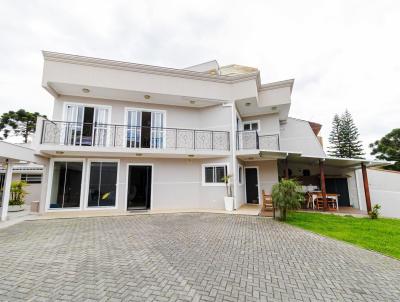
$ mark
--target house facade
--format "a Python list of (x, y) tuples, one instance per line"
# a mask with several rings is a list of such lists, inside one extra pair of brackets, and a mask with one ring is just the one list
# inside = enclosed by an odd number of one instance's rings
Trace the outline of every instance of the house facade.
[(342, 191), (340, 204), (360, 208), (359, 184), (355, 170), (361, 165), (377, 165), (378, 163), (349, 159), (333, 159), (326, 156), (318, 133), (321, 125), (289, 117), (293, 80), (262, 84), (259, 71), (254, 68), (239, 65), (219, 66), (216, 60), (182, 69), (175, 69), (49, 52), (43, 52), (44, 64), (42, 85), (54, 98), (52, 119), (39, 118), (32, 147), (37, 155), (45, 160), (40, 201), (40, 212), (107, 210), (121, 212), (132, 210), (196, 209), (224, 209), (224, 197), (227, 193), (223, 177), (229, 174), (235, 209), (246, 203), (261, 204), (262, 190), (269, 194), (273, 185), (283, 177), (295, 177), (301, 180), (304, 186), (318, 186), (321, 181), (321, 164), (329, 187)]

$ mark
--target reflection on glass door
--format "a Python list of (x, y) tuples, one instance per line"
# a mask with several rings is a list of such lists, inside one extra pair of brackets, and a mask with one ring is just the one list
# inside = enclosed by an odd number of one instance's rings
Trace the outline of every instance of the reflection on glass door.
[(54, 163), (52, 184), (50, 202), (50, 209), (63, 208), (76, 208), (80, 206), (81, 188), (82, 178), (83, 162), (56, 162)]
[(118, 162), (91, 162), (90, 169), (88, 200), (88, 207), (115, 206), (116, 202), (116, 188), (117, 184)]

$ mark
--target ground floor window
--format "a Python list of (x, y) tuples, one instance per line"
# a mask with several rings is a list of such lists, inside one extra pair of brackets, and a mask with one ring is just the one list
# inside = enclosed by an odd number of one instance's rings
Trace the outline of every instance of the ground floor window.
[(238, 182), (239, 184), (243, 184), (243, 167), (242, 165), (238, 165)]
[(203, 165), (203, 183), (206, 184), (223, 184), (224, 182), (224, 178), (227, 174), (227, 165), (225, 164), (206, 164), (208, 165)]
[(90, 178), (89, 182), (88, 203), (88, 207), (111, 206), (115, 206), (116, 202), (116, 188), (117, 184), (118, 164), (117, 162), (90, 162)]
[(28, 184), (40, 184), (42, 179), (42, 175), (40, 174), (21, 174), (21, 181), (23, 181), (27, 183)]
[(73, 162), (55, 161), (54, 164), (53, 175), (50, 199), (50, 208), (74, 208), (80, 206), (81, 192), (82, 180), (83, 162)]

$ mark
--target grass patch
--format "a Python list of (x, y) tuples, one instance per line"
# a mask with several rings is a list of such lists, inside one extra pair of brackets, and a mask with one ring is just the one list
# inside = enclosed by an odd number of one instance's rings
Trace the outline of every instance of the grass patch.
[(330, 214), (292, 212), (288, 214), (287, 223), (295, 226), (350, 243), (388, 255), (400, 259), (400, 219), (393, 219), (381, 218), (373, 220), (368, 218), (357, 218), (350, 216), (341, 216)]

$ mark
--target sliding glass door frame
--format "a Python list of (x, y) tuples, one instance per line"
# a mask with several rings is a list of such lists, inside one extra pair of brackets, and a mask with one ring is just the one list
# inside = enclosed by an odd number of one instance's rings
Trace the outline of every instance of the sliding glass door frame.
[(150, 166), (151, 168), (151, 179), (150, 186), (151, 184), (150, 195), (150, 206), (147, 210), (152, 210), (153, 206), (154, 192), (154, 177), (155, 173), (154, 168), (154, 164), (152, 163), (143, 162), (143, 163), (136, 162), (134, 163), (128, 163), (126, 166), (126, 182), (125, 191), (125, 203), (124, 208), (127, 212), (128, 208), (128, 203), (129, 177), (129, 167), (134, 166)]
[[(83, 158), (50, 158), (50, 162), (47, 191), (45, 210), (45, 212), (49, 212), (70, 211), (79, 211), (83, 209), (84, 196), (85, 192), (86, 172), (86, 160)], [(54, 170), (55, 162), (78, 162), (82, 163), (82, 172), (81, 183), (80, 200), (79, 207), (63, 208), (50, 208), (50, 202), (54, 177)]]
[[(86, 181), (84, 195), (85, 193), (84, 200), (85, 200), (83, 209), (86, 210), (103, 210), (116, 209), (118, 208), (118, 204), (119, 198), (118, 199), (119, 189), (119, 184), (120, 164), (120, 160), (118, 159), (93, 158), (92, 158), (87, 160), (86, 168), (87, 166), (85, 177)], [(90, 177), (91, 163), (93, 163), (94, 162), (106, 162), (117, 163), (117, 172), (116, 191), (115, 206), (95, 206), (91, 207), (88, 205), (89, 203)]]
[[(108, 129), (111, 122), (112, 110), (112, 106), (95, 104), (83, 103), (69, 102), (65, 102), (63, 108), (63, 121), (67, 122), (76, 123), (63, 127), (72, 128), (67, 130), (62, 128), (62, 132), (60, 138), (61, 142), (64, 144), (66, 139), (70, 140), (71, 131), (72, 129), (74, 145), (76, 145), (77, 141), (77, 133), (79, 130), (80, 136), (78, 139), (79, 141), (78, 147), (82, 145), (82, 140), (84, 123), (83, 119), (84, 117), (85, 107), (94, 108), (93, 117), (92, 132), (91, 139), (92, 137), (91, 146), (99, 145), (95, 138), (100, 139), (102, 133), (104, 146), (108, 146), (110, 140), (109, 135), (110, 130)], [(81, 117), (78, 121), (79, 113), (79, 109), (81, 109)], [(75, 112), (73, 109), (69, 110), (69, 106), (71, 108), (75, 108)], [(76, 114), (70, 114), (76, 112)], [(97, 120), (103, 120), (100, 122)]]
[[(141, 144), (142, 114), (144, 112), (150, 112), (151, 114), (150, 145), (150, 149), (166, 149), (166, 136), (167, 138), (166, 129), (166, 118), (167, 120), (166, 110), (153, 109), (143, 108), (125, 107), (125, 119), (124, 124), (127, 128), (124, 135), (124, 145), (128, 140), (128, 132), (129, 126), (134, 127), (138, 127), (140, 130), (138, 135), (136, 130), (135, 132), (134, 139), (139, 141), (139, 147), (138, 148), (142, 148)], [(129, 112), (137, 112), (141, 118), (136, 118), (136, 121), (140, 122), (140, 125), (130, 125), (129, 116)], [(161, 118), (161, 125), (158, 124), (155, 119), (156, 116)], [(162, 144), (158, 145), (157, 139), (161, 137), (162, 139)], [(129, 148), (135, 148), (131, 146), (126, 146)], [(157, 127), (160, 127), (158, 131)], [(129, 129), (132, 131), (135, 129)]]

